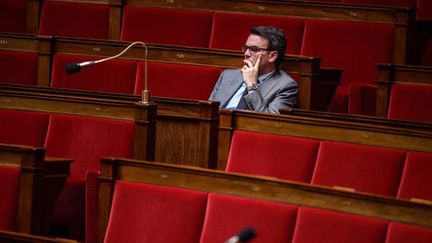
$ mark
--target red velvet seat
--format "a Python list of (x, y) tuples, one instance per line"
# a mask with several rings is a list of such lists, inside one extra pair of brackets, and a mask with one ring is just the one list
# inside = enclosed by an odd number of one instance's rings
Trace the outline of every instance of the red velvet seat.
[(25, 145), (37, 147), (43, 147), (46, 137), (49, 118), (49, 113), (24, 111), (4, 109), (0, 109), (0, 143), (15, 144), (21, 145)]
[[(344, 21), (309, 19), (305, 23), (305, 28), (301, 55), (322, 57), (321, 67), (323, 67), (343, 69), (341, 84), (336, 91), (328, 110), (334, 112), (348, 113), (348, 96), (350, 83), (362, 83), (372, 85), (376, 85), (376, 63), (392, 63), (393, 57), (394, 30), (395, 26), (390, 24), (372, 23), (367, 23)], [(362, 102), (353, 100), (350, 102)]]
[[(179, 64), (148, 61), (148, 87), (152, 96), (180, 98), (199, 100), (207, 100), (221, 72), (221, 68), (217, 67), (193, 65), (191, 64)], [(139, 63), (138, 70), (138, 80), (135, 92), (136, 94), (140, 94), (143, 86), (144, 63)]]
[(417, 2), (417, 6), (416, 19), (419, 20), (428, 20), (428, 21), (432, 20), (432, 1), (428, 0), (416, 0)]
[(431, 97), (432, 93), (432, 85), (428, 84), (415, 84), (401, 83), (397, 83), (392, 85), (389, 105), (387, 117), (391, 119), (398, 119), (415, 121), (426, 122), (432, 122), (432, 111), (430, 107), (432, 106), (432, 101)]
[(110, 6), (107, 4), (85, 3), (61, 1), (44, 0), (42, 6), (40, 20), (39, 34), (55, 36), (75, 37), (86, 38), (107, 39), (109, 32), (109, 18)]
[[(132, 158), (133, 154), (134, 128), (134, 123), (130, 121), (119, 120), (104, 118), (85, 117), (68, 115), (52, 114), (50, 120), (47, 137), (45, 144), (47, 156), (67, 158), (71, 158), (75, 161), (71, 164), (70, 176), (55, 205), (54, 212), (53, 222), (68, 226), (70, 231), (70, 237), (81, 240), (85, 239), (84, 237), (85, 190), (95, 188), (93, 184), (86, 187), (86, 176), (89, 171), (98, 171), (100, 168), (100, 158), (106, 156), (114, 156)], [(93, 204), (96, 202), (88, 202), (87, 203)]]
[(22, 84), (27, 85), (37, 85), (38, 71), (38, 53), (34, 52), (17, 51), (7, 50), (0, 50), (0, 68), (1, 78), (0, 83)]
[(68, 64), (86, 61), (101, 59), (100, 57), (94, 57), (63, 54), (56, 54), (53, 59), (53, 66), (51, 82), (51, 87), (60, 88), (85, 90), (107, 92), (133, 94), (135, 88), (137, 69), (137, 61), (119, 59), (112, 60), (89, 67), (85, 67), (79, 72), (70, 74), (66, 73), (65, 68)]
[(110, 215), (105, 238), (105, 243), (118, 242), (156, 242), (160, 243), (171, 242), (186, 243), (199, 242), (200, 235), (204, 219), (208, 193), (155, 185), (123, 181), (116, 181)]
[(27, 0), (0, 0), (0, 32), (4, 32), (25, 33), (27, 30)]
[(210, 48), (226, 49), (230, 50), (241, 51), (242, 47), (245, 43), (252, 27), (263, 25), (271, 25), (283, 29), (288, 39), (286, 53), (298, 55), (300, 52), (303, 36), (304, 26), (305, 20), (300, 18), (291, 18), (287, 17), (266, 15), (248, 14), (242, 14), (223, 12), (215, 12), (213, 19), (213, 24), (210, 44)]
[(320, 147), (312, 180), (312, 184), (316, 184), (330, 186), (337, 186), (356, 189), (356, 191), (365, 192), (388, 196), (396, 196), (400, 182), (406, 155), (405, 151), (381, 147), (370, 146), (336, 142), (322, 141)]
[(255, 230), (257, 235), (253, 242), (270, 242), (274, 243), (291, 242), (293, 232), (295, 224), (297, 212), (297, 207), (293, 205), (281, 204), (273, 202), (217, 194), (211, 193), (208, 199), (206, 215), (200, 243), (216, 243), (225, 242), (227, 239), (236, 234), (246, 227), (251, 227)]
[(21, 171), (19, 167), (6, 166), (0, 165), (0, 193), (1, 197), (0, 204), (0, 230), (8, 230), (12, 231), (17, 230), (18, 216), (18, 210), (20, 187), (20, 173)]
[(405, 164), (405, 166), (400, 186), (398, 196), (399, 198), (412, 199), (410, 198), (424, 199), (432, 201), (432, 177), (431, 179), (432, 171), (432, 153), (412, 152), (408, 152)]
[(233, 135), (231, 146), (228, 159), (227, 172), (236, 172), (275, 177), (277, 178), (305, 182), (310, 182), (319, 146), (319, 141), (300, 138), (242, 131), (235, 131)]
[(432, 228), (420, 227), (421, 226), (410, 225), (394, 222), (389, 223), (387, 236), (386, 243), (404, 243), (408, 242), (423, 243), (428, 243), (432, 242)]
[(366, 242), (371, 243), (382, 243), (385, 241), (387, 225), (387, 221), (367, 217), (354, 215), (326, 210), (300, 207), (298, 211), (297, 221), (294, 233), (294, 237), (292, 243), (313, 243), (317, 242), (324, 243), (344, 243), (348, 242), (353, 243), (362, 243)]
[(209, 43), (213, 12), (209, 11), (195, 10), (188, 10), (169, 8), (163, 8), (139, 6), (125, 5), (123, 9), (121, 40), (126, 41), (140, 41), (148, 43), (167, 44), (188, 46), (201, 47), (208, 47)]

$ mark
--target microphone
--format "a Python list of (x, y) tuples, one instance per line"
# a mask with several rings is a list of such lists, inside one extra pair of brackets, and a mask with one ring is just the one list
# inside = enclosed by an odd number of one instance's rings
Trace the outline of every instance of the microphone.
[(247, 242), (252, 239), (256, 236), (256, 234), (255, 230), (251, 227), (246, 227), (246, 228), (239, 232), (237, 235), (233, 236), (226, 241), (224, 242), (227, 243), (232, 243)]
[(101, 59), (94, 61), (88, 61), (77, 63), (68, 64), (65, 68), (67, 73), (70, 74), (75, 73), (81, 71), (82, 66), (83, 67), (90, 66), (110, 60), (117, 58), (121, 56), (129, 50), (132, 46), (136, 45), (140, 45), (145, 49), (144, 64), (145, 62), (144, 75), (144, 88), (142, 91), (141, 99), (141, 103), (150, 103), (150, 91), (148, 90), (147, 79), (147, 60), (148, 52), (147, 45), (144, 43), (139, 41), (135, 41), (137, 42), (134, 42), (129, 45), (117, 55)]

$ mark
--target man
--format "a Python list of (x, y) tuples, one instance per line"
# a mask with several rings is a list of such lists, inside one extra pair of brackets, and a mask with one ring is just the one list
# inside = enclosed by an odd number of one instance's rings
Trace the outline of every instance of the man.
[(286, 38), (284, 32), (277, 28), (269, 26), (260, 26), (251, 29), (250, 34), (243, 48), (244, 56), (244, 66), (240, 69), (235, 69), (225, 70), (219, 78), (208, 100), (220, 101), (220, 107), (228, 109), (242, 109), (262, 112), (279, 113), (279, 108), (291, 108), (295, 106), (297, 102), (298, 89), (297, 84), (288, 74), (278, 69), (284, 58), (286, 46)]

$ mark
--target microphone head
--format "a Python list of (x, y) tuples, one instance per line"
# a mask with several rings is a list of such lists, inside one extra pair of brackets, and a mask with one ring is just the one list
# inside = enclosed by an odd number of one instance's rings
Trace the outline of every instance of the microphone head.
[(246, 242), (252, 239), (256, 236), (256, 234), (255, 230), (251, 227), (248, 227), (242, 230), (242, 231), (237, 234), (239, 235), (237, 235), (240, 242)]
[(65, 68), (67, 73), (70, 74), (78, 72), (81, 70), (81, 65), (80, 67), (79, 63), (74, 63), (66, 65), (66, 67)]

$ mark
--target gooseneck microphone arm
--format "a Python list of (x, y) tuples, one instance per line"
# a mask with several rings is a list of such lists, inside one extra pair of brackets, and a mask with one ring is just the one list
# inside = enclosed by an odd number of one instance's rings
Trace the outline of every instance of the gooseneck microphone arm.
[(70, 64), (66, 66), (66, 72), (70, 74), (71, 73), (79, 72), (81, 69), (81, 67), (91, 66), (100, 63), (114, 59), (115, 59), (121, 56), (125, 53), (132, 47), (136, 45), (140, 45), (145, 49), (144, 64), (145, 65), (144, 70), (144, 88), (142, 91), (141, 103), (149, 103), (150, 101), (150, 91), (148, 90), (147, 75), (147, 62), (148, 50), (147, 46), (144, 42), (136, 41), (127, 46), (126, 48), (119, 53), (117, 55), (97, 60), (93, 61), (88, 61), (77, 63)]

